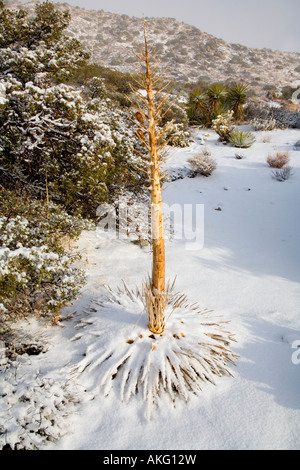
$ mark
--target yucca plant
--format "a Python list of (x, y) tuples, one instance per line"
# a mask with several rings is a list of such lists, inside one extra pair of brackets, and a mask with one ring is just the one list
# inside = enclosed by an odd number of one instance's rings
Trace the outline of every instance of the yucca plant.
[(229, 142), (230, 142), (232, 146), (239, 148), (248, 148), (252, 146), (255, 141), (255, 138), (253, 134), (249, 132), (240, 130), (236, 130), (231, 133), (231, 134), (229, 138)]
[(220, 108), (221, 105), (224, 105), (228, 94), (226, 87), (221, 83), (213, 83), (209, 88), (207, 92), (208, 100), (210, 105), (211, 111), (212, 113), (216, 108)]
[(207, 94), (204, 90), (200, 89), (196, 89), (191, 92), (189, 98), (187, 109), (187, 113), (189, 120), (191, 124), (202, 124), (206, 126), (210, 123), (209, 102), (209, 98)]
[[(122, 400), (128, 400), (133, 394), (142, 393), (149, 406), (150, 412), (154, 402), (166, 392), (174, 402), (176, 396), (188, 400), (190, 394), (200, 394), (202, 382), (215, 382), (215, 378), (231, 374), (226, 366), (233, 363), (235, 356), (229, 349), (229, 345), (234, 339), (224, 326), (227, 322), (210, 319), (210, 311), (204, 311), (195, 303), (190, 304), (184, 294), (174, 292), (175, 282), (165, 282), (165, 248), (164, 243), (161, 191), (161, 165), (165, 161), (163, 150), (168, 142), (162, 138), (172, 123), (160, 128), (163, 106), (168, 97), (165, 86), (160, 83), (164, 73), (157, 74), (157, 61), (152, 61), (157, 54), (148, 48), (145, 26), (144, 32), (145, 48), (138, 54), (140, 75), (136, 78), (137, 88), (135, 95), (137, 109), (135, 115), (139, 138), (146, 149), (145, 170), (148, 174), (151, 195), (152, 249), (152, 274), (142, 285), (142, 289), (131, 290), (125, 285), (117, 291), (108, 288), (98, 301), (94, 301), (86, 315), (92, 314), (93, 318), (83, 320), (78, 327), (82, 330), (73, 339), (79, 341), (85, 328), (84, 346), (88, 348), (79, 363), (74, 366), (73, 373), (80, 376), (90, 372), (89, 384), (91, 379), (108, 395), (113, 387), (119, 387)], [(105, 315), (105, 308), (109, 314)]]
[(230, 88), (228, 93), (227, 100), (229, 105), (234, 112), (234, 118), (238, 121), (243, 121), (244, 117), (244, 105), (246, 104), (248, 95), (248, 89), (247, 85), (239, 82), (235, 82)]

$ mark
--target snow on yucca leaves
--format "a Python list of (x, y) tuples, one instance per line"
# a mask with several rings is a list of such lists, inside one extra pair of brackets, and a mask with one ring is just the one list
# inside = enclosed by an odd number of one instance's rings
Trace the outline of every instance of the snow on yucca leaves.
[(173, 402), (178, 398), (188, 401), (191, 396), (200, 394), (205, 383), (215, 384), (220, 376), (231, 375), (230, 368), (237, 356), (230, 350), (231, 344), (235, 339), (227, 329), (227, 323), (199, 305), (190, 303), (185, 295), (172, 292), (174, 286), (168, 285), (168, 300), (166, 310), (166, 328), (162, 334), (154, 334), (149, 331), (145, 300), (138, 289), (130, 290), (125, 283), (124, 287), (114, 291), (110, 288), (104, 289), (85, 311), (86, 315), (80, 320), (76, 327), (78, 331), (72, 340), (85, 346), (85, 351), (78, 363), (71, 366), (71, 375), (92, 393), (100, 391), (107, 397), (113, 390), (120, 395), (122, 401), (127, 402), (135, 395), (141, 395), (146, 403), (146, 417), (151, 418), (155, 406), (166, 396)]

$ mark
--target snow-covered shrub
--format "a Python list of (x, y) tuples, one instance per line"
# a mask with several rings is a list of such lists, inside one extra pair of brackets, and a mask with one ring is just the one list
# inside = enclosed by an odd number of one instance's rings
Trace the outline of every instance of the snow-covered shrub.
[(268, 155), (266, 160), (270, 167), (273, 168), (279, 169), (286, 165), (289, 161), (289, 156), (288, 152), (283, 153), (279, 152), (278, 152), (274, 155)]
[(275, 129), (276, 127), (276, 120), (271, 118), (267, 119), (260, 119), (256, 118), (251, 121), (251, 125), (252, 125), (254, 131), (270, 131)]
[(21, 187), (29, 188), (32, 194), (42, 196), (48, 191), (53, 200), (63, 203), (71, 213), (94, 214), (99, 204), (108, 199), (126, 185), (135, 186), (143, 179), (138, 170), (139, 160), (133, 151), (137, 141), (130, 120), (125, 111), (117, 108), (107, 99), (95, 92), (95, 86), (81, 89), (61, 82), (72, 75), (74, 67), (79, 66), (86, 59), (78, 42), (70, 41), (62, 34), (70, 18), (55, 11), (54, 7), (49, 1), (37, 6), (35, 22), (23, 16), (18, 17), (17, 13), (4, 9), (0, 16), (0, 30), (4, 38), (0, 43), (0, 73), (1, 95), (0, 120), (0, 166), (1, 182), (6, 188)]
[(268, 121), (266, 122), (276, 121), (276, 129), (296, 128), (300, 128), (300, 117), (298, 112), (291, 111), (281, 106), (277, 107), (271, 106), (264, 102), (256, 103), (250, 101), (247, 105), (245, 109), (245, 118), (250, 122), (254, 120), (261, 122)]
[(248, 148), (252, 146), (255, 141), (255, 138), (253, 134), (249, 132), (240, 130), (234, 130), (231, 134), (229, 138), (229, 141), (232, 146), (240, 148)]
[(50, 74), (56, 80), (61, 81), (71, 76), (75, 68), (83, 65), (89, 56), (83, 49), (79, 41), (75, 39), (70, 39), (64, 34), (65, 28), (69, 25), (71, 17), (68, 11), (60, 12), (50, 1), (35, 5), (35, 15), (30, 17), (25, 10), (17, 10), (7, 9), (0, 3), (0, 61), (1, 65), (0, 70), (9, 74), (23, 83), (33, 80), (37, 73)]
[[(17, 180), (20, 184), (30, 186), (34, 193), (46, 192), (46, 177), (50, 195), (61, 202), (72, 211), (81, 209), (83, 213), (94, 213), (98, 205), (108, 198), (111, 188), (115, 191), (126, 184), (135, 184), (139, 179), (137, 168), (139, 158), (134, 154), (135, 136), (125, 113), (113, 106), (109, 101), (97, 99), (87, 101), (79, 90), (64, 84), (49, 86), (45, 83), (37, 85), (32, 82), (27, 82), (24, 89), (21, 85), (9, 86), (8, 101), (0, 117), (1, 130), (0, 135), (0, 156), (5, 179), (9, 182)], [(23, 130), (26, 122), (26, 132)]]
[[(4, 321), (28, 314), (36, 314), (48, 316), (54, 320), (62, 306), (74, 299), (78, 293), (84, 282), (84, 275), (74, 264), (78, 258), (77, 254), (66, 251), (63, 247), (61, 241), (63, 237), (76, 238), (83, 228), (87, 228), (91, 225), (77, 217), (72, 217), (60, 208), (52, 203), (46, 206), (36, 201), (23, 203), (21, 198), (13, 197), (11, 202), (19, 200), (18, 206), (14, 208), (12, 203), (3, 202), (4, 198), (1, 194), (0, 241), (0, 300), (1, 320)], [(12, 209), (9, 215), (9, 205)]]
[[(0, 360), (0, 368), (2, 376), (0, 391), (1, 400), (0, 405), (0, 450), (38, 450), (48, 444), (56, 441), (66, 434), (71, 431), (72, 417), (76, 411), (79, 403), (83, 401), (82, 393), (83, 389), (64, 376), (57, 376), (57, 374), (53, 377), (40, 375), (39, 370), (28, 372), (28, 363), (31, 357), (26, 354), (10, 358), (4, 354)], [(26, 324), (22, 327), (26, 330)]]
[(292, 173), (292, 168), (289, 166), (285, 166), (281, 168), (274, 170), (272, 173), (273, 178), (280, 182), (283, 182), (289, 179)]
[(189, 132), (185, 130), (183, 124), (178, 124), (174, 123), (169, 125), (166, 133), (164, 136), (164, 140), (168, 142), (168, 145), (175, 147), (186, 147), (190, 145)]
[(210, 156), (210, 152), (206, 150), (203, 151), (198, 154), (197, 154), (190, 158), (188, 161), (193, 171), (196, 173), (207, 177), (210, 176), (217, 166), (216, 160)]
[(187, 114), (184, 103), (180, 102), (174, 95), (170, 95), (165, 101), (162, 106), (162, 117), (160, 125), (164, 125), (172, 121), (176, 124), (181, 124), (185, 130), (188, 126), (189, 122)]
[(233, 116), (233, 110), (229, 111), (227, 111), (227, 112), (218, 116), (212, 123), (212, 127), (219, 136), (220, 141), (223, 141), (228, 142), (231, 135), (234, 130), (234, 125), (232, 124)]
[(300, 140), (298, 140), (295, 144), (294, 149), (298, 151), (300, 151)]

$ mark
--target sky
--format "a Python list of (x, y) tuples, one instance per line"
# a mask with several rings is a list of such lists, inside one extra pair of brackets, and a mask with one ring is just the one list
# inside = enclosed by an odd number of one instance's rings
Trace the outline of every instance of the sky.
[[(150, 17), (169, 17), (197, 27), (201, 30), (231, 43), (238, 43), (249, 47), (274, 49), (283, 51), (300, 52), (300, 29), (299, 25), (300, 9), (300, 0), (162, 0), (68, 0), (67, 3), (87, 9), (103, 10), (105, 11), (139, 17), (143, 15)], [(54, 0), (62, 3), (66, 0)], [(22, 0), (24, 4), (28, 0)]]

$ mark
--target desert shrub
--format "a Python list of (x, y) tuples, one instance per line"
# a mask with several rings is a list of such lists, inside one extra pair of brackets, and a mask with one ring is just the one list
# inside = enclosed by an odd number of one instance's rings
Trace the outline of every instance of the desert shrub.
[(4, 324), (8, 320), (15, 320), (19, 315), (34, 314), (43, 315), (55, 320), (61, 308), (76, 297), (84, 282), (84, 274), (74, 264), (78, 257), (77, 253), (72, 253), (63, 246), (62, 239), (76, 239), (83, 229), (92, 227), (89, 223), (80, 217), (69, 216), (61, 207), (51, 203), (47, 205), (39, 201), (26, 199), (18, 195), (4, 191), (0, 195), (0, 323)]
[(249, 148), (255, 141), (255, 137), (250, 132), (239, 130), (235, 130), (230, 134), (229, 141), (234, 147), (243, 148)]
[(250, 101), (245, 108), (245, 119), (251, 122), (251, 121), (255, 119), (259, 121), (270, 121), (275, 120), (277, 129), (296, 128), (300, 128), (300, 123), (299, 112), (291, 111), (285, 108), (281, 107), (268, 106), (263, 102), (256, 102)]
[(263, 143), (270, 143), (271, 141), (271, 136), (269, 135), (263, 135), (262, 140)]
[(196, 173), (207, 177), (210, 176), (217, 166), (216, 160), (211, 157), (210, 152), (205, 149), (200, 153), (195, 155), (188, 160), (189, 163), (193, 171)]
[[(107, 90), (107, 82), (111, 80), (114, 85), (113, 90), (123, 96), (130, 88), (123, 75), (106, 71), (92, 79), (95, 66), (87, 71), (87, 79), (82, 87), (71, 85), (80, 71), (88, 69), (86, 54), (77, 42), (69, 41), (63, 33), (70, 19), (59, 13), (49, 1), (36, 6), (36, 16), (32, 19), (22, 13), (0, 8), (0, 174), (2, 187), (9, 189), (17, 186), (30, 190), (33, 195), (44, 197), (47, 191), (53, 200), (65, 206), (69, 212), (90, 215), (94, 214), (98, 205), (112, 198), (125, 187), (139, 185), (141, 179), (136, 169), (140, 165), (134, 151), (137, 141), (128, 111), (121, 109), (108, 98), (112, 90)], [(68, 79), (69, 83), (61, 83)]]
[(298, 151), (300, 151), (300, 140), (298, 140), (295, 144), (294, 149)]
[(254, 131), (270, 131), (275, 129), (276, 127), (276, 120), (271, 118), (267, 119), (260, 119), (256, 118), (251, 121), (252, 128), (253, 126)]
[(272, 174), (273, 178), (280, 182), (283, 182), (289, 179), (292, 173), (292, 168), (289, 166), (284, 166), (283, 168), (277, 169), (272, 172)]
[(226, 113), (220, 114), (217, 118), (212, 121), (212, 127), (219, 136), (220, 141), (225, 141), (225, 142), (229, 141), (231, 135), (234, 130), (234, 127), (232, 123), (233, 115), (233, 111), (227, 111)]
[(168, 142), (168, 145), (175, 147), (186, 147), (190, 145), (189, 134), (189, 132), (184, 130), (184, 128), (183, 124), (179, 124), (173, 123), (174, 124), (170, 124), (165, 135), (164, 136), (164, 140)]
[(289, 156), (288, 152), (284, 153), (277, 152), (275, 155), (268, 155), (266, 161), (267, 159), (267, 162), (271, 168), (281, 169), (284, 166), (289, 162)]
[(161, 111), (162, 117), (160, 125), (164, 125), (169, 122), (173, 121), (176, 124), (182, 124), (186, 128), (188, 127), (189, 121), (185, 107), (185, 105), (175, 98), (174, 95), (170, 95), (170, 96), (162, 105), (162, 109)]

